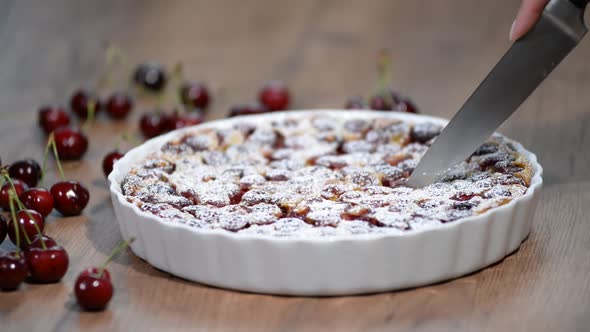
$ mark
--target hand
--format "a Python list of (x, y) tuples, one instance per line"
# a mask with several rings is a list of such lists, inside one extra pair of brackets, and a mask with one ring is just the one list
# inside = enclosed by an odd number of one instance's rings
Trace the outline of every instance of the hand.
[(543, 11), (549, 0), (523, 0), (520, 8), (516, 18), (512, 25), (510, 33), (510, 40), (515, 41), (525, 35), (535, 24), (540, 18)]

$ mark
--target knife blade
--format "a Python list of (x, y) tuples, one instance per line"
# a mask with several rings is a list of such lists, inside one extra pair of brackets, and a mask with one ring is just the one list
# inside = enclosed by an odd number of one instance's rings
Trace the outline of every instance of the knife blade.
[(465, 160), (492, 135), (495, 130), (514, 112), (572, 49), (577, 45), (587, 31), (583, 16), (587, 1), (567, 0), (551, 0), (545, 8), (539, 21), (529, 33), (514, 43), (459, 110), (426, 152), (408, 180), (407, 185), (413, 187), (423, 187), (434, 182), (455, 165)]

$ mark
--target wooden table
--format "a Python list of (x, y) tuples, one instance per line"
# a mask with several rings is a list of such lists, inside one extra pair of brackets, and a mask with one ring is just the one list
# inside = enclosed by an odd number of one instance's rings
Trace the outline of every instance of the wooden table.
[[(388, 48), (393, 56), (394, 86), (417, 102), (423, 113), (450, 117), (508, 47), (508, 31), (519, 1), (396, 1), (392, 0), (204, 1), (29, 1), (4, 0), (0, 1), (0, 153), (4, 162), (30, 156), (41, 160), (44, 139), (36, 125), (37, 107), (47, 102), (66, 102), (75, 87), (94, 84), (101, 67), (105, 40), (121, 45), (135, 62), (152, 57), (169, 66), (181, 60), (188, 77), (206, 81), (215, 93), (210, 119), (224, 117), (230, 104), (253, 100), (260, 85), (271, 77), (287, 81), (294, 95), (294, 108), (341, 107), (348, 96), (371, 91), (375, 82), (375, 59), (378, 49)], [(81, 313), (72, 298), (72, 285), (79, 270), (99, 263), (121, 239), (99, 163), (121, 133), (136, 131), (137, 119), (146, 106), (139, 107), (127, 122), (114, 123), (101, 116), (89, 131), (92, 145), (83, 161), (66, 164), (66, 176), (83, 181), (91, 190), (91, 201), (83, 216), (71, 218), (49, 217), (47, 231), (69, 250), (71, 266), (63, 282), (51, 285), (24, 285), (18, 292), (0, 293), (0, 331), (92, 330), (101, 331), (195, 330), (218, 331), (252, 330), (363, 331), (402, 329), (424, 331), (586, 331), (590, 329), (590, 67), (590, 38), (582, 43), (504, 126), (501, 130), (536, 152), (545, 168), (545, 187), (530, 236), (518, 252), (495, 265), (466, 277), (428, 287), (383, 294), (335, 298), (305, 298), (256, 295), (218, 289), (183, 281), (153, 268), (127, 251), (110, 265), (117, 292), (107, 312)], [(52, 167), (50, 181), (58, 177)]]

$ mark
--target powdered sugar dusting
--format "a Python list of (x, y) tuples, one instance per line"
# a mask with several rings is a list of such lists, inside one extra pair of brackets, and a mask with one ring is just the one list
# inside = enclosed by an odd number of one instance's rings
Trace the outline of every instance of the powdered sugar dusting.
[(448, 172), (441, 181), (420, 189), (407, 188), (404, 184), (422, 156), (442, 129), (439, 125), (428, 122), (412, 124), (386, 118), (344, 120), (333, 116), (294, 116), (266, 123), (242, 123), (238, 126), (202, 129), (196, 129), (166, 143), (127, 174), (121, 184), (123, 194), (141, 209), (165, 220), (205, 229), (224, 229), (230, 232), (259, 234), (278, 237), (336, 236), (345, 234), (400, 233), (431, 227), (481, 213), (504, 204), (526, 193), (530, 180), (530, 164), (503, 137), (495, 135), (467, 160)]

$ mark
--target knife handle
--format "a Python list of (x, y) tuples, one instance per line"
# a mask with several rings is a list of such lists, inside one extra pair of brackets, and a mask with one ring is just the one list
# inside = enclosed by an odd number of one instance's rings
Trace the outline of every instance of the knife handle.
[(590, 0), (570, 0), (571, 4), (572, 3), (579, 8), (584, 9), (585, 9), (587, 5), (590, 1)]

